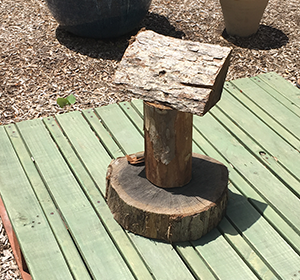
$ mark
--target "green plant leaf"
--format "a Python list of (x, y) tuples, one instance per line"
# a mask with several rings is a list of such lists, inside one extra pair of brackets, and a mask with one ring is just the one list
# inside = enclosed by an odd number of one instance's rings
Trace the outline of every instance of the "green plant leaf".
[(57, 104), (62, 108), (67, 105), (69, 105), (69, 101), (65, 98), (57, 98)]
[(67, 97), (66, 98), (68, 101), (70, 105), (75, 103), (76, 101), (76, 99), (74, 95), (72, 94), (71, 94)]
[(71, 93), (68, 97), (64, 98), (57, 98), (57, 104), (62, 108), (66, 106), (66, 105), (70, 105), (75, 103), (76, 101), (76, 99), (74, 95), (72, 94)]

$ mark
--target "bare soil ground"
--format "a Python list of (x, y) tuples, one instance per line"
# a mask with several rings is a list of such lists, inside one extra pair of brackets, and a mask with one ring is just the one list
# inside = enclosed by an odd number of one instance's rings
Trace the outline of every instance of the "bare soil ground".
[[(63, 30), (53, 18), (43, 0), (0, 0), (0, 124), (6, 124), (34, 118), (52, 115), (63, 112), (68, 109), (75, 110), (100, 106), (129, 99), (125, 93), (119, 91), (112, 82), (113, 75), (132, 35), (135, 35), (140, 28), (144, 27), (165, 35), (195, 41), (233, 47), (233, 52), (227, 80), (252, 76), (273, 70), (294, 84), (300, 76), (300, 7), (299, 0), (270, 0), (266, 9), (257, 34), (244, 39), (226, 35), (220, 4), (217, 0), (153, 0), (149, 12), (139, 27), (130, 34), (114, 40), (97, 40), (77, 37)], [(16, 268), (4, 230), (0, 221), (0, 279), (21, 279)], [(75, 95), (77, 101), (71, 108), (61, 109), (56, 103), (57, 97), (65, 97), (71, 93)]]

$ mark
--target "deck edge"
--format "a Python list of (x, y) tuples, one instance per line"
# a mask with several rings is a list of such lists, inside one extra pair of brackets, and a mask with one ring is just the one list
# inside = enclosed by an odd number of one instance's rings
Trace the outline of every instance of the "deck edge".
[(3, 202), (1, 196), (0, 197), (0, 216), (11, 246), (16, 262), (22, 276), (23, 280), (32, 280), (32, 279), (31, 275), (27, 272), (25, 270), (27, 265), (26, 264), (25, 260), (22, 255), (21, 249), (20, 247), (14, 231), (12, 225), (10, 221)]

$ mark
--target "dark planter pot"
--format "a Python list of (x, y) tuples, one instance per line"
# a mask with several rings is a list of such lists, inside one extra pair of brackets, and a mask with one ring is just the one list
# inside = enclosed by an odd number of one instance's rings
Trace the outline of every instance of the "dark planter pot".
[(120, 36), (129, 32), (138, 26), (146, 14), (152, 1), (150, 0), (46, 0), (48, 6), (53, 16), (62, 27), (68, 31), (76, 35), (85, 37), (102, 38), (111, 38)]

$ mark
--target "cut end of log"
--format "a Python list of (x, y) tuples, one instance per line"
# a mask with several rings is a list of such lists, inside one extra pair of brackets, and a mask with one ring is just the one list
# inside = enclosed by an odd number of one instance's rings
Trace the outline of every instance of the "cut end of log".
[(172, 242), (194, 240), (198, 239), (211, 230), (219, 223), (225, 214), (228, 196), (228, 170), (223, 164), (213, 159), (203, 155), (193, 154), (193, 169), (192, 180), (186, 185), (182, 187), (166, 189), (158, 187), (151, 183), (145, 176), (145, 167), (141, 165), (133, 165), (128, 163), (126, 156), (112, 161), (109, 167), (109, 175), (107, 178), (107, 186), (106, 197), (108, 205), (117, 221), (123, 228), (136, 234), (151, 238)]

